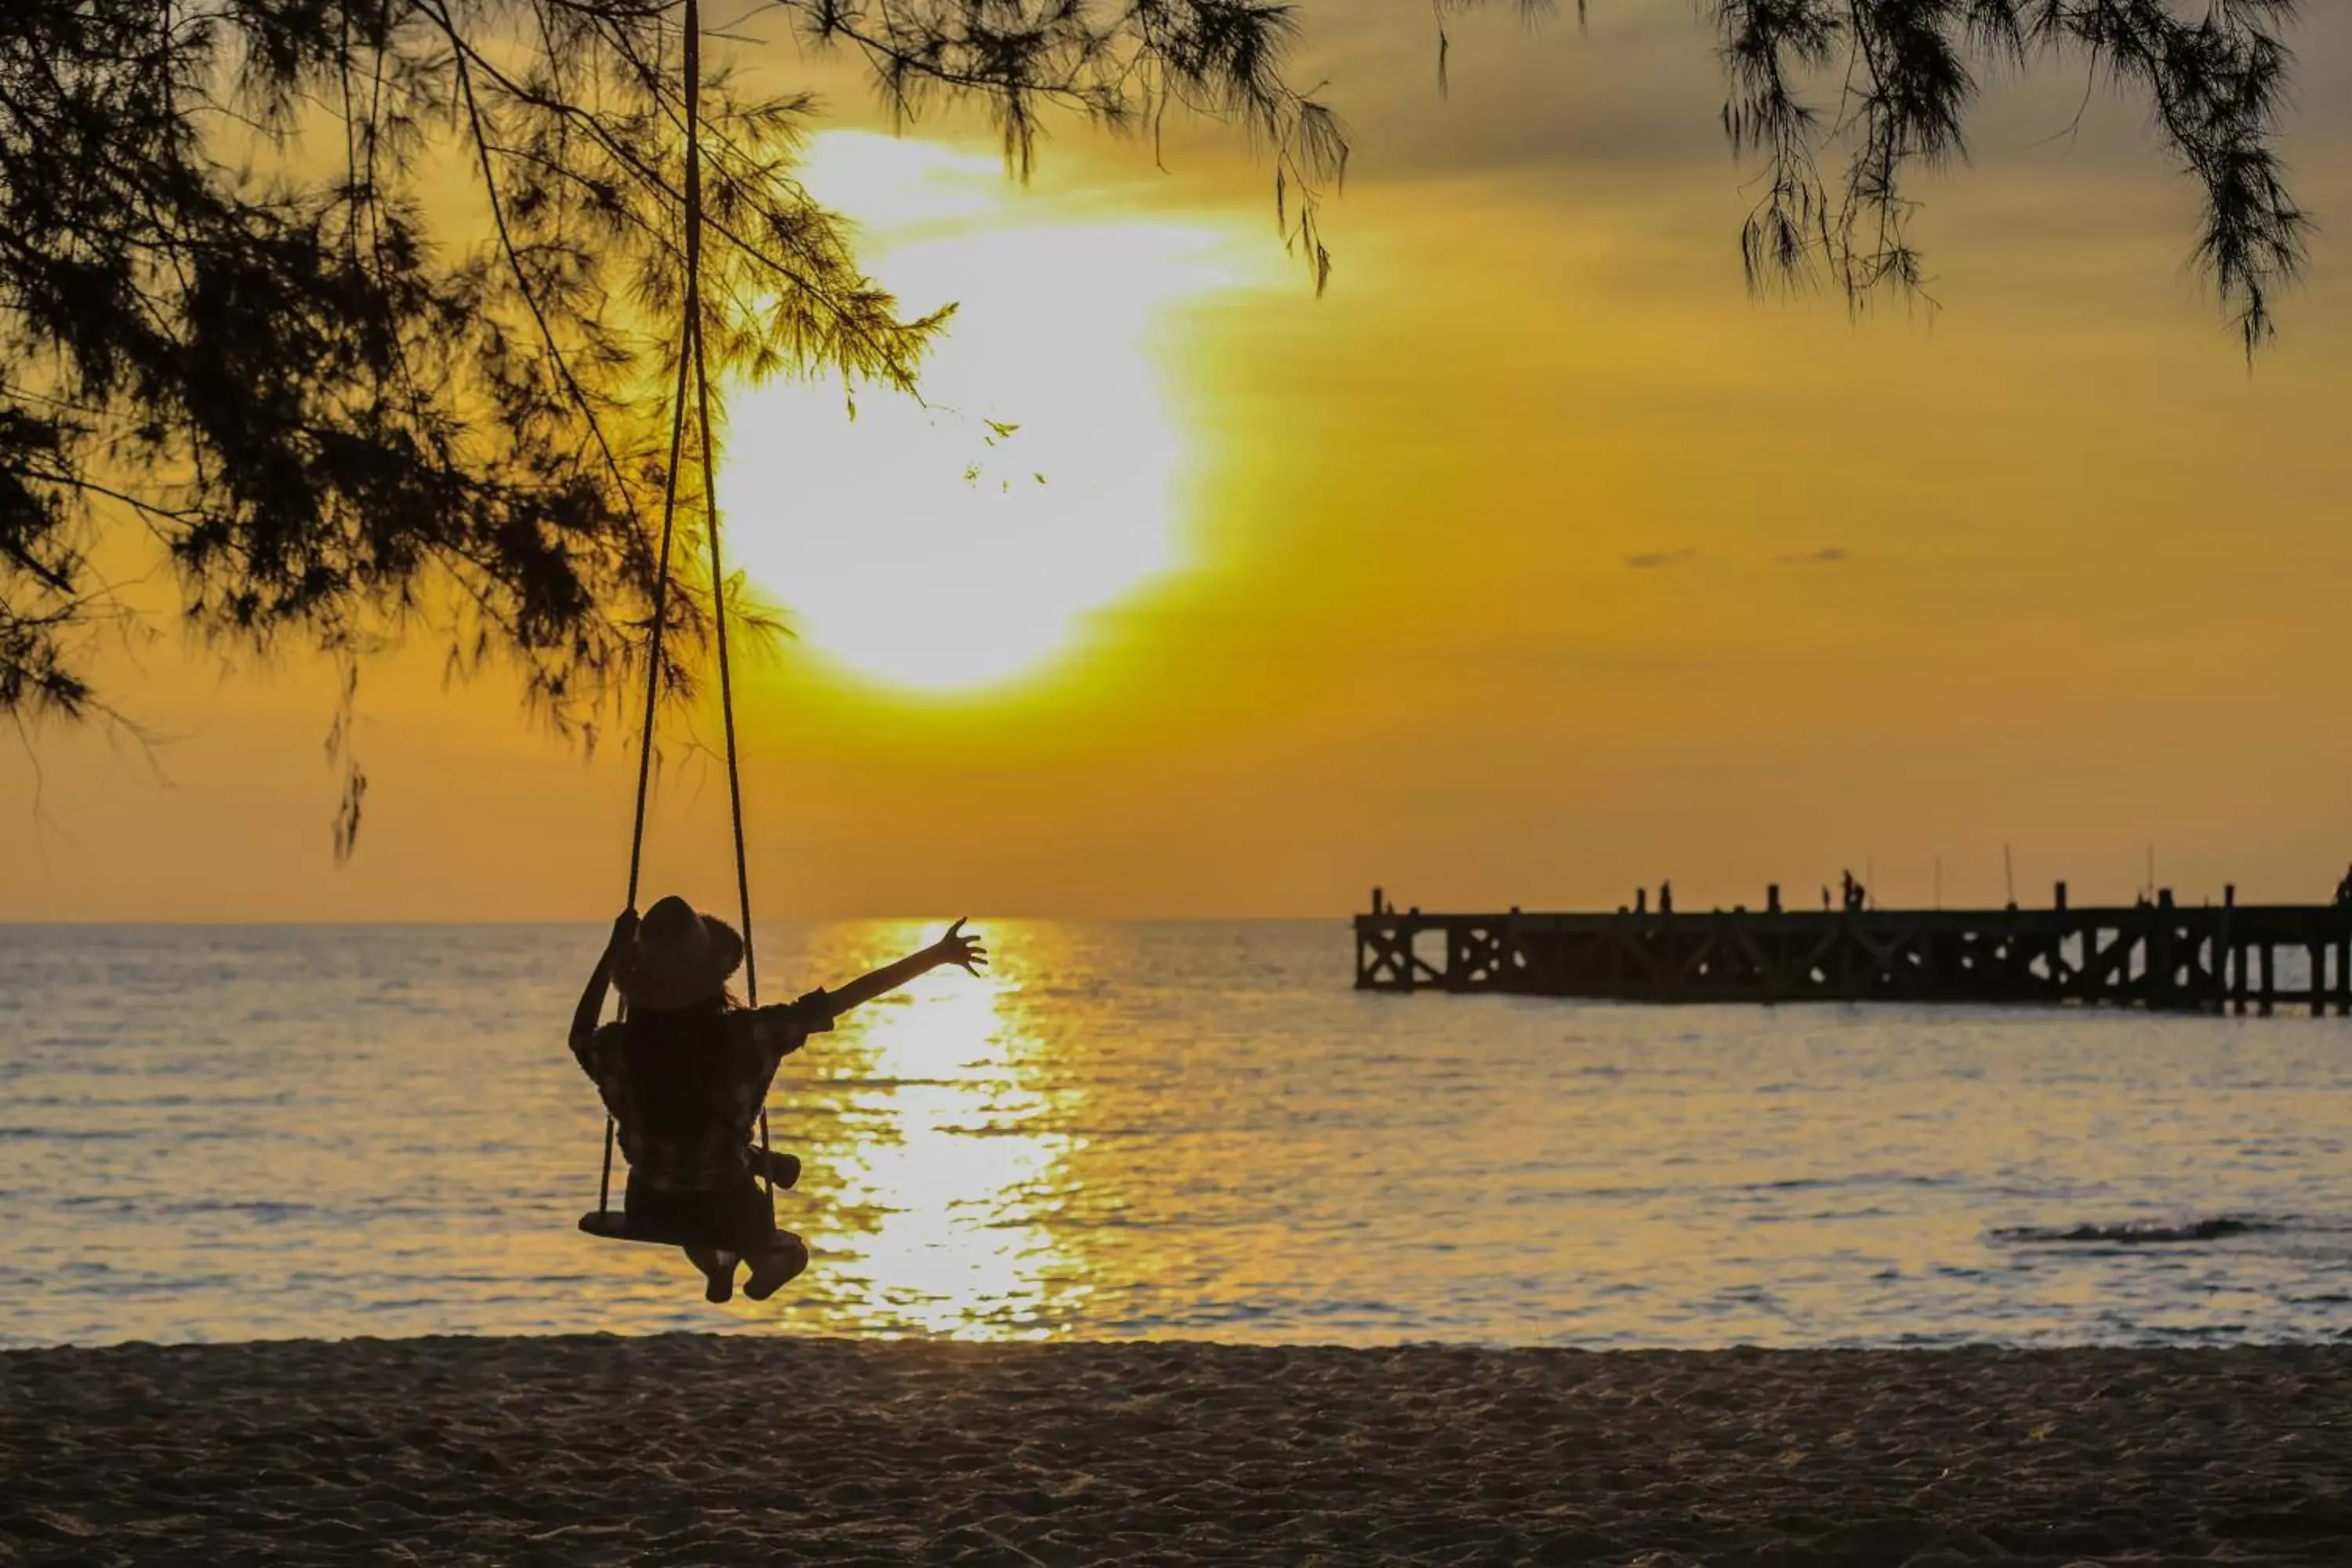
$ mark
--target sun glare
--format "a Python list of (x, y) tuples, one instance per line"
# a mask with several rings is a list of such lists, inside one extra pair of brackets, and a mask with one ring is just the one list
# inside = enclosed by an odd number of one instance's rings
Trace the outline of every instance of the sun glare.
[(926, 369), (921, 400), (866, 389), (851, 418), (839, 385), (780, 383), (739, 390), (733, 400), (725, 488), (733, 558), (821, 657), (872, 680), (935, 692), (971, 690), (1034, 673), (1083, 641), (1086, 617), (1181, 563), (1177, 489), (1185, 456), (1152, 350), (1169, 307), (1233, 282), (1232, 238), (1208, 226), (1137, 217), (1089, 218), (1021, 190), (993, 159), (864, 132), (828, 132), (812, 142), (803, 175), (814, 195), (859, 221), (866, 265), (914, 311), (954, 300), (961, 309)]

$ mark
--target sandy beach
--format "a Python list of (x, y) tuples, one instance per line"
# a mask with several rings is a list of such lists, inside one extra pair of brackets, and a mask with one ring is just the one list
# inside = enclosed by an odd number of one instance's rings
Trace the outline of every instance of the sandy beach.
[(1904, 1564), (2352, 1561), (2352, 1349), (1575, 1353), (1548, 1351), (1277, 1349), (1164, 1343), (1017, 1346), (682, 1337), (311, 1342), (14, 1352), (0, 1360), (0, 1561), (93, 1563), (173, 1559), (451, 1563), (1336, 1562)]

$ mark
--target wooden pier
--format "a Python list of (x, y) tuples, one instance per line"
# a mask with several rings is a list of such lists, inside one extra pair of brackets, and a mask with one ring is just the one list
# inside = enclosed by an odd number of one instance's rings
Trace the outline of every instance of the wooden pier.
[(2352, 905), (2238, 905), (2232, 889), (2221, 905), (2177, 906), (2168, 892), (2128, 907), (2068, 908), (2063, 882), (2052, 908), (1967, 910), (1782, 910), (1774, 889), (1764, 910), (1473, 914), (1397, 911), (1374, 889), (1374, 912), (1355, 917), (1358, 989), (1499, 993), (1675, 1004), (1884, 1001), (2098, 1005), (2192, 1012), (2352, 1014)]

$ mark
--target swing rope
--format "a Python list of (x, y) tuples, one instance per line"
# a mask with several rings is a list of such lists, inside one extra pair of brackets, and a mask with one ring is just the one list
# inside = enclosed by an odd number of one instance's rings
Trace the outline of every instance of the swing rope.
[[(701, 320), (700, 280), (702, 213), (699, 144), (699, 0), (684, 0), (682, 87), (686, 151), (684, 186), (684, 313), (667, 468), (625, 909), (635, 908), (639, 889), (656, 710), (660, 694), (672, 549), (686, 428), (688, 382), (691, 371), (697, 395), (705, 521), (709, 542), (714, 634), (719, 667), (734, 858), (745, 965), (747, 1005), (758, 1005), (758, 987), (727, 630), (727, 603), (713, 458), (707, 364)], [(616, 1125), (608, 1113), (597, 1208), (607, 1212)], [(760, 1115), (762, 1180), (772, 1199), (768, 1116), (763, 1103)]]

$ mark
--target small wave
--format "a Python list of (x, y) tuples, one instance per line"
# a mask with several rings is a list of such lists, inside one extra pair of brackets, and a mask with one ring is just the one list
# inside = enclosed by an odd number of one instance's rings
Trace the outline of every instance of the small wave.
[(1994, 1239), (2025, 1243), (2151, 1245), (2204, 1242), (2251, 1234), (2276, 1232), (2289, 1227), (2282, 1220), (2225, 1215), (2179, 1223), (2133, 1222), (2107, 1225), (2086, 1223), (2069, 1227), (2027, 1226), (2000, 1228), (1991, 1232)]
[(1754, 1193), (1792, 1193), (1880, 1186), (1939, 1187), (1955, 1184), (1951, 1176), (1889, 1171), (1832, 1176), (1789, 1178), (1763, 1182), (1737, 1184), (1727, 1190)]
[(114, 1129), (62, 1128), (13, 1125), (0, 1127), (0, 1142), (53, 1140), (64, 1142), (121, 1142), (132, 1140), (142, 1135), (136, 1131)]
[(205, 1198), (186, 1201), (167, 1205), (165, 1212), (182, 1215), (215, 1214), (243, 1214), (267, 1222), (299, 1215), (321, 1212), (314, 1205), (299, 1202), (275, 1200), (238, 1200)]

